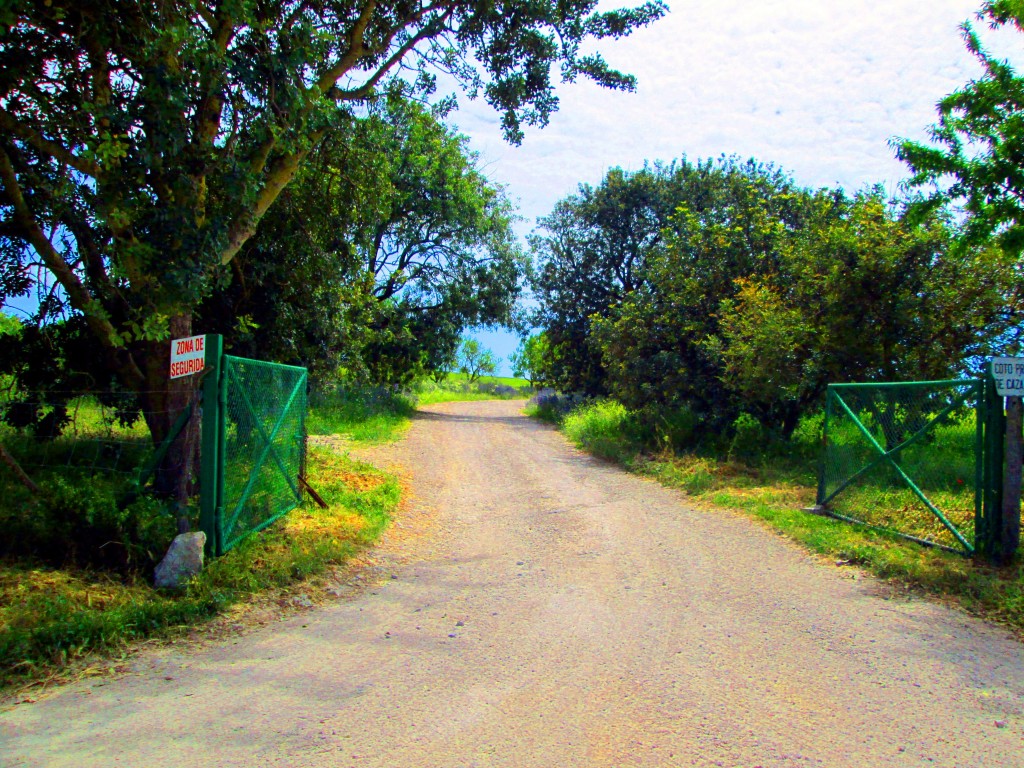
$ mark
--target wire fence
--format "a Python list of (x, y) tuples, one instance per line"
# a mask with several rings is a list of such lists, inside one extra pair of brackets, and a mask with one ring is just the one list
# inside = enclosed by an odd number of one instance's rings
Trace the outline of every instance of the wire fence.
[(936, 545), (967, 552), (973, 551), (981, 501), (982, 426), (978, 418), (978, 404), (983, 392), (981, 380), (949, 381), (867, 385), (831, 385), (827, 397), (825, 438), (818, 492), (818, 504), (838, 516), (889, 530)]
[(106, 392), (84, 395), (72, 392), (50, 391), (43, 399), (19, 393), (11, 387), (0, 389), (0, 443), (28, 476), (39, 482), (55, 472), (62, 474), (100, 477), (129, 486), (138, 482), (142, 471), (154, 457), (155, 451), (150, 431), (136, 404), (135, 395), (122, 392)]

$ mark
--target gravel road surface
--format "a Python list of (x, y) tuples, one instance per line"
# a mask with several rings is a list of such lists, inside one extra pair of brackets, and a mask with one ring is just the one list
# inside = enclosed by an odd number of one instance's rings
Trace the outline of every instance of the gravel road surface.
[(629, 766), (1024, 766), (1024, 657), (1021, 645), (1003, 631), (924, 600), (890, 599), (873, 579), (818, 561), (741, 515), (692, 510), (682, 496), (575, 451), (554, 430), (520, 415), (521, 402), (437, 404), (421, 412), (404, 441), (372, 451), (376, 462), (405, 468), (415, 498), (391, 529), (360, 583), (331, 603), (225, 639), (144, 651), (122, 677), (67, 685), (51, 695), (0, 714), (0, 766), (376, 766), (391, 768)]

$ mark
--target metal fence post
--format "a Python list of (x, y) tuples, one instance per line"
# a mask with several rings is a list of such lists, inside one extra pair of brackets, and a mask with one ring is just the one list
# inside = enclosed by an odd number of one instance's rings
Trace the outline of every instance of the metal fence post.
[(975, 426), (976, 430), (975, 439), (975, 512), (974, 543), (975, 553), (982, 553), (985, 549), (985, 539), (984, 535), (985, 525), (986, 471), (986, 455), (985, 431), (988, 411), (986, 394), (987, 378), (983, 376), (976, 380), (975, 395)]
[(985, 489), (984, 509), (983, 546), (980, 551), (990, 560), (997, 556), (1002, 506), (1003, 460), (1005, 428), (1005, 419), (1003, 398), (997, 393), (993, 376), (988, 372), (985, 378), (985, 393), (987, 416), (986, 422)]
[(819, 479), (816, 500), (816, 506), (822, 506), (826, 496), (826, 482), (825, 473), (826, 465), (825, 460), (828, 442), (828, 433), (833, 395), (832, 385), (828, 385), (826, 393), (826, 398), (822, 436), (822, 449), (819, 456), (819, 468), (818, 475)]
[(208, 558), (220, 555), (218, 510), (221, 505), (222, 471), (222, 428), (223, 420), (221, 390), (223, 347), (222, 335), (208, 334), (206, 338), (206, 365), (208, 369), (202, 385), (202, 430), (200, 480), (200, 526), (206, 535), (205, 553)]
[(1009, 564), (1020, 545), (1020, 522), (1022, 475), (1022, 404), (1020, 396), (1006, 396), (1005, 420), (1004, 465), (1002, 476), (1002, 494), (999, 525), (997, 527), (998, 550), (997, 559), (1000, 564)]

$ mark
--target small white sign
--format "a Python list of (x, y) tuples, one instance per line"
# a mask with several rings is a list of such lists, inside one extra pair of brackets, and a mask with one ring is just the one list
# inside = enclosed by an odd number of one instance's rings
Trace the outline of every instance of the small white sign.
[(997, 394), (1001, 396), (1024, 396), (1024, 358), (992, 358), (990, 364), (990, 370), (995, 382)]
[(201, 372), (205, 367), (205, 334), (186, 338), (171, 340), (170, 378), (178, 378)]

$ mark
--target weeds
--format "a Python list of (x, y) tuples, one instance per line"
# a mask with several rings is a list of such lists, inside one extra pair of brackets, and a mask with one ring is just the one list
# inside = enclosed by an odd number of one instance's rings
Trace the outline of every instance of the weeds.
[(356, 387), (340, 385), (334, 389), (310, 393), (310, 412), (307, 419), (307, 430), (313, 435), (344, 434), (356, 442), (369, 443), (387, 442), (394, 439), (406, 429), (415, 410), (415, 404), (409, 396), (384, 387)]
[(470, 383), (466, 375), (453, 373), (440, 382), (426, 380), (416, 383), (411, 389), (410, 393), (419, 404), (425, 405), (446, 402), (490, 400), (497, 399), (516, 399), (529, 397), (534, 391), (525, 380), (506, 377), (483, 377), (478, 381)]
[[(80, 476), (67, 464), (49, 470), (45, 478), (49, 494), (45, 501), (34, 500), (5, 473), (0, 473), (0, 524), (4, 531), (0, 563), (0, 687), (23, 683), (60, 670), (76, 660), (93, 654), (114, 655), (141, 638), (164, 635), (178, 627), (192, 625), (254, 595), (283, 588), (340, 564), (379, 537), (400, 499), (397, 479), (324, 448), (310, 447), (307, 466), (308, 480), (328, 504), (326, 509), (308, 505), (295, 510), (214, 561), (179, 594), (160, 591), (148, 586), (151, 569), (175, 533), (173, 521), (155, 501), (144, 498), (122, 507), (124, 477)], [(406, 425), (414, 407), (408, 399), (385, 392), (333, 393), (316, 401), (309, 417), (315, 430), (345, 433), (354, 442), (377, 442), (395, 437)]]

